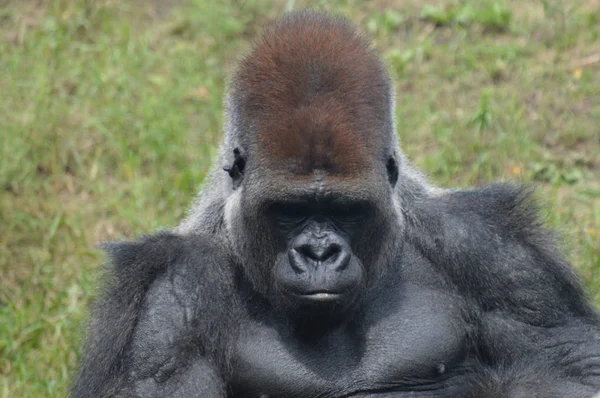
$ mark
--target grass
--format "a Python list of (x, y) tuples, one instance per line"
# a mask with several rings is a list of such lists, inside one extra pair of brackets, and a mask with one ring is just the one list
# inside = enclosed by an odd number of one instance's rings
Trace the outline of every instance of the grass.
[[(258, 0), (213, 2), (206, 0), (172, 1), (110, 0), (0, 1), (0, 301), (0, 397), (65, 396), (76, 364), (88, 305), (103, 256), (96, 243), (148, 233), (161, 226), (173, 226), (180, 220), (214, 157), (221, 133), (223, 87), (233, 64), (264, 24), (280, 15), (291, 2)], [(295, 1), (295, 7), (315, 6), (346, 13), (374, 38), (398, 84), (397, 111), (398, 129), (406, 152), (442, 186), (470, 186), (499, 179), (535, 183), (547, 205), (548, 225), (562, 233), (566, 255), (578, 267), (596, 304), (600, 301), (600, 4), (597, 0), (487, 1), (379, 1), (338, 0), (329, 2)]]

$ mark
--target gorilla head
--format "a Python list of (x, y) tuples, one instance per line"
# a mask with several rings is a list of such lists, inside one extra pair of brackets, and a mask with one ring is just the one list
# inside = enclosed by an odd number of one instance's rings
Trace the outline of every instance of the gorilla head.
[(232, 244), (255, 288), (274, 304), (294, 316), (302, 313), (325, 314), (330, 320), (345, 313), (369, 283), (375, 280), (389, 262), (386, 253), (395, 253), (399, 223), (397, 199), (394, 190), (398, 177), (398, 163), (395, 152), (396, 142), (392, 113), (393, 94), (389, 77), (367, 41), (342, 19), (333, 19), (320, 14), (295, 13), (269, 29), (242, 64), (233, 80), (229, 101), (229, 155), (234, 157), (225, 169), (231, 177), (231, 191), (226, 203), (226, 224)]

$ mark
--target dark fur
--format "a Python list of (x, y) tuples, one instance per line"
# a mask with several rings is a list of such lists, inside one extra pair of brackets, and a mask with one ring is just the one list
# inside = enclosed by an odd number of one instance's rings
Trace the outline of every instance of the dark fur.
[[(230, 268), (222, 266), (230, 263), (223, 245), (212, 236), (183, 237), (167, 232), (163, 232), (134, 242), (109, 244), (106, 248), (110, 255), (112, 267), (107, 270), (104, 299), (94, 307), (86, 349), (86, 357), (94, 360), (83, 363), (79, 378), (73, 390), (73, 396), (95, 397), (133, 394), (131, 371), (140, 379), (151, 377), (160, 380), (161, 375), (170, 376), (180, 364), (202, 357), (210, 358), (210, 366), (215, 373), (209, 377), (220, 379), (227, 371), (226, 354), (229, 344), (227, 334), (233, 331), (227, 323), (235, 309), (233, 293), (233, 280)], [(150, 321), (144, 318), (150, 294), (158, 310)], [(179, 342), (171, 348), (168, 334)], [(149, 335), (136, 335), (136, 329), (144, 329)], [(211, 267), (198, 267), (197, 264), (211, 264)], [(134, 336), (137, 344), (133, 344)]]
[[(226, 135), (219, 164), (187, 219), (177, 229), (133, 242), (112, 244), (108, 248), (112, 265), (107, 274), (105, 294), (93, 310), (89, 336), (80, 372), (71, 394), (75, 397), (200, 397), (253, 396), (270, 389), (273, 396), (324, 397), (366, 396), (389, 397), (587, 397), (600, 389), (599, 320), (570, 265), (557, 252), (551, 235), (540, 226), (537, 209), (528, 189), (505, 184), (460, 192), (431, 187), (402, 155), (396, 139), (392, 115), (392, 88), (389, 78), (367, 41), (345, 20), (311, 12), (294, 13), (268, 29), (233, 79)], [(273, 284), (271, 268), (288, 245), (287, 238), (276, 236), (264, 217), (267, 202), (292, 198), (300, 187), (319, 189), (319, 183), (350, 198), (369, 200), (378, 215), (352, 242), (353, 253), (364, 262), (367, 279), (359, 300), (335, 327), (318, 320), (320, 328), (297, 325)], [(433, 329), (417, 326), (427, 321), (444, 326), (447, 319), (454, 319), (447, 338), (423, 347)], [(366, 335), (396, 314), (406, 314), (411, 320), (397, 319), (385, 339), (369, 344)], [(405, 351), (385, 352), (379, 359), (362, 366), (362, 358), (379, 344), (401, 343), (406, 339)], [(385, 369), (396, 357), (405, 373), (386, 376)], [(363, 366), (368, 377), (344, 378)], [(421, 348), (422, 356), (409, 357), (413, 346)], [(428, 297), (443, 299), (429, 307)], [(326, 176), (312, 180), (317, 169)], [(437, 358), (436, 352), (449, 353), (447, 358)], [(308, 336), (315, 328), (319, 336)]]

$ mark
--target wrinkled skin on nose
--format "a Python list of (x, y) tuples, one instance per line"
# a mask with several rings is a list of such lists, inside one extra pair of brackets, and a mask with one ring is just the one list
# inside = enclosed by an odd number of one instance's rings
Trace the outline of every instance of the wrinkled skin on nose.
[(291, 248), (288, 253), (290, 265), (294, 271), (300, 274), (311, 270), (315, 271), (320, 267), (332, 272), (340, 272), (347, 268), (350, 262), (351, 256), (351, 251), (349, 245), (343, 238), (336, 234), (328, 232), (318, 233), (313, 233), (300, 234), (292, 243)]

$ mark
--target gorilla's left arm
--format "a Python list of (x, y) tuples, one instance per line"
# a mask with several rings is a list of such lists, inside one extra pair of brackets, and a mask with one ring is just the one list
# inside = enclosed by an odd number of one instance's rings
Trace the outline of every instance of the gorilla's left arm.
[[(600, 359), (599, 318), (587, 299), (579, 279), (570, 264), (561, 257), (554, 244), (552, 235), (541, 227), (537, 207), (528, 188), (499, 184), (475, 190), (449, 192), (434, 198), (407, 202), (407, 238), (448, 277), (461, 295), (474, 303), (477, 310), (478, 349), (481, 360), (493, 367), (520, 369), (515, 373), (528, 374), (521, 369), (529, 366), (544, 367), (553, 379), (564, 377), (566, 383), (572, 382), (592, 385), (600, 389)], [(518, 383), (516, 376), (511, 383)], [(538, 369), (533, 374), (542, 374)]]

